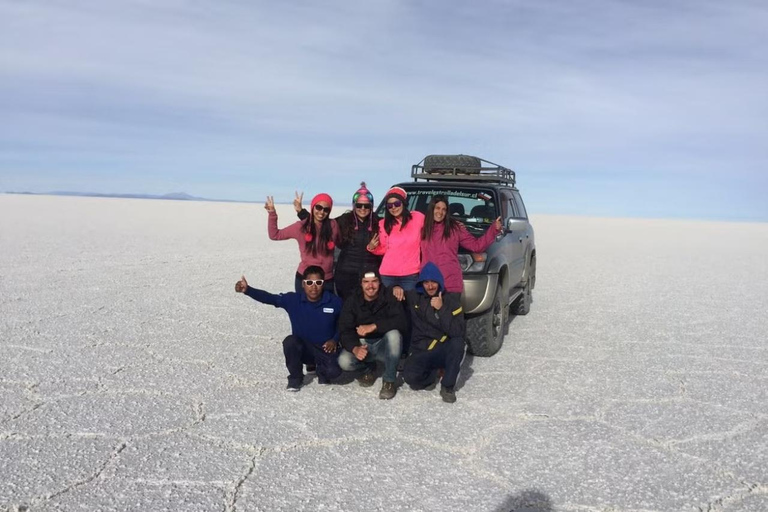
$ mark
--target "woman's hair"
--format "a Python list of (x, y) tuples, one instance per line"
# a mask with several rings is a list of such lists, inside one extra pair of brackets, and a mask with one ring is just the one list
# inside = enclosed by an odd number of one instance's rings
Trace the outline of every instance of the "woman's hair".
[(453, 230), (459, 229), (459, 222), (450, 216), (449, 204), (447, 196), (443, 195), (436, 195), (430, 200), (421, 233), (422, 240), (427, 240), (431, 238), (435, 226), (434, 215), (435, 205), (440, 202), (444, 203), (446, 207), (446, 216), (443, 222), (443, 238), (447, 239), (450, 237)]
[[(403, 204), (403, 208), (401, 216), (402, 218), (402, 224), (400, 230), (404, 229), (408, 222), (412, 217), (410, 211), (408, 210), (406, 200), (398, 194), (389, 194), (384, 198), (385, 206), (388, 199), (393, 198), (400, 200)], [(385, 208), (384, 228), (388, 235), (391, 234), (392, 228), (396, 225), (397, 221), (395, 217), (390, 212), (389, 208)]]
[(340, 219), (337, 219), (340, 228), (341, 246), (345, 246), (349, 244), (354, 244), (356, 231), (365, 230), (369, 231), (372, 234), (378, 232), (379, 219), (376, 213), (372, 209), (366, 220), (360, 221), (354, 211), (353, 211), (343, 216), (350, 215), (349, 222), (340, 222)]
[(332, 227), (330, 218), (326, 216), (321, 223), (319, 234), (314, 220), (314, 216), (310, 214), (308, 218), (304, 220), (304, 224), (302, 230), (305, 234), (306, 246), (309, 251), (316, 257), (319, 251), (322, 254), (332, 253), (334, 248)]

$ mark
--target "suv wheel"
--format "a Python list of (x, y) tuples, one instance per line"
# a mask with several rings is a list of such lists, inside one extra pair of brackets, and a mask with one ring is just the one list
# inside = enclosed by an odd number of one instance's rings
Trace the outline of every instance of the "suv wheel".
[(507, 306), (502, 299), (503, 296), (501, 284), (497, 288), (492, 306), (485, 312), (478, 316), (467, 319), (467, 341), (470, 351), (475, 355), (485, 357), (495, 354), (502, 346), (506, 323), (508, 318), (507, 314), (508, 310)]

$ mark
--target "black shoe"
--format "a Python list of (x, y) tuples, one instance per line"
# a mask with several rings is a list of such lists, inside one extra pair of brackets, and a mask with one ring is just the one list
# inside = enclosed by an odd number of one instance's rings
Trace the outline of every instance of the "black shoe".
[(379, 394), (379, 398), (387, 400), (392, 399), (395, 395), (397, 389), (394, 382), (383, 382), (383, 384)]
[(371, 387), (375, 383), (376, 379), (376, 375), (374, 371), (367, 371), (357, 378), (360, 386), (365, 387)]
[(306, 373), (315, 373), (316, 371), (316, 365), (312, 364), (307, 364), (306, 367)]
[(300, 391), (301, 385), (302, 384), (297, 384), (289, 382), (286, 388), (287, 391), (292, 392), (296, 392)]
[(453, 387), (441, 387), (440, 394), (444, 402), (448, 403), (452, 403), (456, 402), (456, 395)]

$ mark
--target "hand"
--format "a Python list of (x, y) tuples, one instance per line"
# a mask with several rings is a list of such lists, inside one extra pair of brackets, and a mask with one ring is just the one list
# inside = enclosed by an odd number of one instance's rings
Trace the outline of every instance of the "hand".
[(392, 290), (393, 292), (394, 297), (399, 301), (403, 301), (405, 298), (405, 296), (403, 288), (397, 285), (395, 285)]
[(497, 233), (503, 232), (502, 231), (503, 229), (501, 217), (497, 217), (494, 223)]
[(264, 207), (268, 212), (274, 212), (275, 210), (275, 206), (273, 196), (267, 196), (267, 198)]
[(357, 326), (356, 331), (358, 335), (358, 336), (363, 337), (375, 331), (376, 329), (376, 324), (367, 324), (363, 325)]
[(303, 209), (302, 204), (303, 194), (303, 190), (300, 195), (298, 192), (299, 191), (295, 191), (295, 197), (293, 201), (293, 205), (296, 212), (299, 213)]
[(357, 346), (353, 348), (352, 352), (355, 357), (360, 361), (362, 361), (366, 358), (368, 353), (368, 349), (367, 345), (360, 345), (362, 346)]
[(436, 310), (440, 310), (442, 308), (443, 304), (442, 295), (442, 291), (436, 296), (432, 297), (430, 303), (432, 307)]
[(235, 287), (235, 291), (238, 293), (245, 293), (248, 287), (248, 284), (245, 277), (241, 275), (241, 279), (236, 283)]
[(379, 237), (378, 233), (375, 233), (370, 240), (367, 246), (368, 250), (374, 250), (379, 244)]
[(328, 353), (332, 353), (336, 352), (338, 347), (336, 341), (334, 340), (327, 340), (322, 346), (324, 352)]

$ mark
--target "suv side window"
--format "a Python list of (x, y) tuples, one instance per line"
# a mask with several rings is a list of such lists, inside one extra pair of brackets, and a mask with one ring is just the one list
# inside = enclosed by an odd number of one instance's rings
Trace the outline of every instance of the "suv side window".
[(502, 190), (501, 192), (503, 208), (502, 216), (505, 218), (512, 217), (517, 218), (518, 216), (517, 209), (516, 211), (514, 200), (509, 190)]
[(516, 206), (517, 213), (515, 218), (520, 218), (527, 219), (527, 212), (519, 192), (515, 190), (512, 193), (514, 197), (514, 202)]

